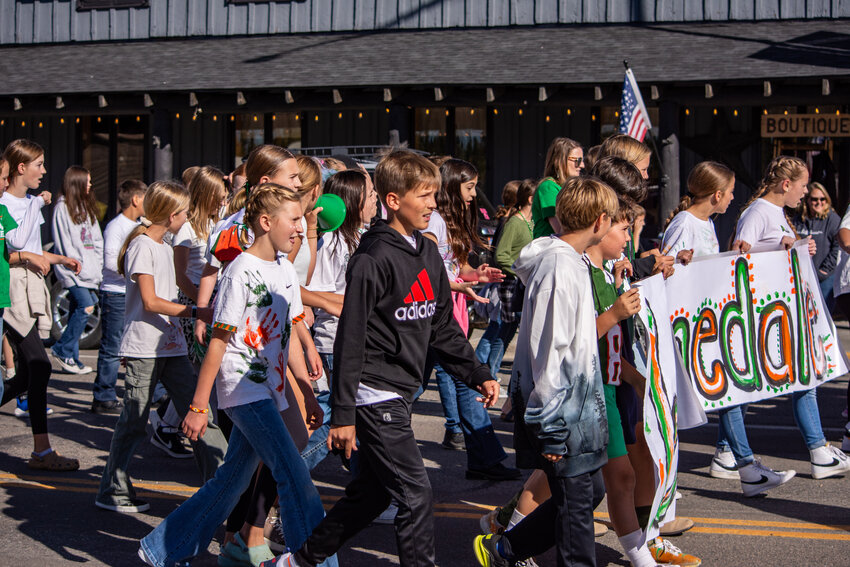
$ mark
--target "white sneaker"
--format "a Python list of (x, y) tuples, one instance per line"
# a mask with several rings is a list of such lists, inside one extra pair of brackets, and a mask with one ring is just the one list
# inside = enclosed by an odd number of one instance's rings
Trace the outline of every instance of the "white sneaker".
[(64, 359), (58, 356), (55, 352), (51, 351), (51, 353), (54, 359), (63, 371), (70, 374), (84, 374), (92, 372), (92, 368), (88, 366), (77, 363), (74, 359), (70, 358)]
[(712, 478), (725, 479), (730, 479), (739, 480), (740, 476), (735, 458), (732, 452), (728, 450), (722, 450), (718, 448), (716, 450), (710, 466), (710, 475)]
[(810, 450), (812, 473), (813, 478), (818, 480), (834, 476), (840, 476), (850, 471), (850, 459), (844, 452), (828, 444), (824, 446), (811, 451)]
[(796, 471), (792, 470), (786, 471), (775, 471), (763, 465), (759, 459), (755, 459), (752, 463), (744, 466), (739, 469), (742, 489), (744, 496), (749, 497), (755, 496), (763, 493), (768, 490), (779, 486), (789, 481), (796, 475)]

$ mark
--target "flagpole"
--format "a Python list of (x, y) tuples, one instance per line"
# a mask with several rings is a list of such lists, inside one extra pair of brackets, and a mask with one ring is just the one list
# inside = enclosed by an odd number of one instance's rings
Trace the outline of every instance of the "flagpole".
[[(648, 128), (647, 132), (652, 150), (656, 156), (659, 168), (662, 174), (659, 189), (659, 201), (658, 206), (659, 220), (663, 222), (663, 219), (660, 218), (664, 201), (661, 198), (661, 189), (671, 181), (666, 171), (651, 128)], [(622, 60), (627, 74), (630, 70), (630, 68), (628, 60)], [(634, 81), (634, 86), (638, 96), (640, 96), (636, 81)], [(647, 112), (647, 120), (648, 118), (648, 110)]]

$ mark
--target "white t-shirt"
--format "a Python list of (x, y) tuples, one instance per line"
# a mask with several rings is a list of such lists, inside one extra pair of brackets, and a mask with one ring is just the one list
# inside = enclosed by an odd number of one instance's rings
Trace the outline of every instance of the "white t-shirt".
[[(330, 292), (344, 295), (346, 286), (345, 275), (350, 256), (345, 240), (339, 233), (327, 233), (322, 237), (317, 253), (316, 267), (308, 289), (312, 291)], [(327, 354), (332, 353), (338, 324), (338, 318), (316, 307), (313, 327), (315, 344), (319, 353)]]
[(460, 270), (460, 266), (451, 249), (448, 239), (447, 225), (439, 213), (435, 210), (431, 214), (428, 226), (423, 232), (433, 234), (437, 240), (438, 250), (442, 259), (450, 281), (455, 281), (459, 276)]
[(703, 220), (686, 211), (680, 211), (671, 221), (664, 233), (662, 247), (665, 254), (675, 257), (681, 250), (693, 249), (694, 257), (706, 256), (719, 253), (719, 246), (714, 225), (711, 219)]
[[(199, 286), (201, 277), (204, 268), (207, 263), (205, 257), (207, 253), (207, 240), (199, 238), (196, 232), (187, 220), (173, 238), (173, 247), (185, 247), (189, 249), (188, 261), (186, 268), (186, 273), (194, 285)], [(210, 221), (209, 229), (212, 229), (214, 224)]]
[(125, 277), (118, 274), (117, 261), (120, 251), (127, 237), (138, 225), (138, 221), (131, 220), (123, 214), (119, 214), (107, 224), (104, 233), (104, 245), (102, 279), (100, 290), (108, 292), (124, 294), (126, 291)]
[(233, 332), (227, 345), (221, 365), (216, 388), (220, 408), (232, 407), (271, 398), (281, 411), (288, 407), (285, 394), (289, 339), (292, 325), (303, 316), (298, 279), (292, 264), (282, 256), (273, 262), (264, 261), (249, 253), (242, 253), (227, 266), (222, 274), (214, 310), (213, 327)]
[(43, 198), (28, 194), (22, 198), (14, 196), (7, 191), (0, 198), (0, 203), (6, 206), (11, 216), (18, 223), (18, 228), (6, 235), (6, 242), (13, 251), (25, 251), (37, 254), (42, 254), (41, 226), (45, 221), (40, 209), (45, 205)]
[(294, 260), (292, 263), (298, 277), (300, 285), (306, 285), (311, 256), (307, 236), (307, 225), (306, 220), (302, 215), (301, 222), (301, 244)]
[(177, 289), (172, 247), (169, 244), (156, 242), (145, 234), (134, 238), (128, 248), (125, 258), (126, 297), (124, 327), (118, 355), (122, 357), (141, 358), (150, 358), (184, 356), (188, 353), (179, 318), (149, 312), (144, 309), (137, 280), (140, 273), (153, 276), (156, 296), (169, 301), (177, 302)]
[[(834, 287), (834, 296), (836, 297), (850, 292), (850, 256), (842, 249), (840, 249), (836, 267), (835, 269), (836, 279)], [(839, 229), (850, 229), (850, 208), (849, 206), (840, 224)]]
[(752, 246), (761, 245), (778, 245), (783, 237), (788, 236), (796, 239), (794, 230), (789, 225), (782, 207), (775, 205), (761, 197), (751, 204), (742, 214), (738, 222), (735, 240), (743, 240)]

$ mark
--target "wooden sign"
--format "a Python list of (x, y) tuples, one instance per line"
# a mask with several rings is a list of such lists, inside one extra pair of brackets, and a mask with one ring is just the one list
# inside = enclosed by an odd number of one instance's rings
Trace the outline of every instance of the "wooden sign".
[(804, 114), (773, 115), (769, 114), (761, 116), (761, 136), (766, 138), (783, 137), (850, 137), (850, 115)]

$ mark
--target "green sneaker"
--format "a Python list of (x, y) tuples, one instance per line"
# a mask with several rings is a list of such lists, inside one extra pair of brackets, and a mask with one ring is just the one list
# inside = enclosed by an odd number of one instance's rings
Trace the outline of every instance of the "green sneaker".
[(510, 567), (511, 564), (505, 559), (500, 556), (497, 550), (497, 544), (501, 536), (492, 534), (480, 535), (474, 539), (474, 551), (479, 564), (483, 567)]
[(245, 544), (240, 534), (237, 532), (234, 536), (234, 540), (226, 544), (222, 549), (217, 561), (219, 567), (259, 567), (261, 563), (274, 558), (274, 555), (266, 544), (250, 547)]

